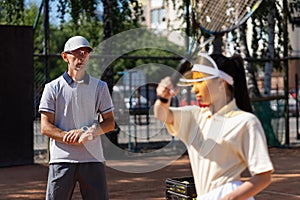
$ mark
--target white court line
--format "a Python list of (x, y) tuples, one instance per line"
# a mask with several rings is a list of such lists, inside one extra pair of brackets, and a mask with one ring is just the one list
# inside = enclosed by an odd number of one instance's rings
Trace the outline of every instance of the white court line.
[(277, 194), (285, 196), (298, 197), (300, 197), (300, 195), (293, 194), (280, 192), (272, 191), (265, 190), (262, 192), (268, 193)]

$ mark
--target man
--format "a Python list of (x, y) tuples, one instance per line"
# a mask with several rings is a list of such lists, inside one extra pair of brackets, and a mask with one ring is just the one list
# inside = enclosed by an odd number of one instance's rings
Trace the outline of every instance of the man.
[(106, 83), (91, 76), (86, 73), (86, 66), (92, 49), (88, 41), (83, 36), (73, 36), (65, 43), (64, 50), (61, 54), (62, 58), (68, 64), (68, 70), (56, 79), (45, 85), (39, 108), (41, 115), (41, 133), (50, 138), (50, 159), (46, 199), (50, 200), (55, 199), (71, 199), (75, 185), (78, 181), (83, 199), (96, 200), (108, 199), (108, 195), (106, 183), (104, 158), (103, 153), (100, 135), (108, 132), (114, 130), (114, 123), (113, 106), (110, 94)]

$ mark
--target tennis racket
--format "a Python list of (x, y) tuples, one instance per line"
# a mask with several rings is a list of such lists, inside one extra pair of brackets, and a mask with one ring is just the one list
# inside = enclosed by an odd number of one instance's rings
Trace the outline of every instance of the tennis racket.
[[(221, 35), (231, 31), (247, 21), (247, 20), (261, 4), (262, 0), (192, 0), (192, 25), (197, 28), (199, 28), (202, 32), (206, 32), (212, 36), (202, 44), (198, 44), (193, 53), (190, 50), (191, 46), (188, 51), (188, 54), (184, 60), (177, 66), (177, 71), (182, 74), (188, 70), (190, 66), (187, 61), (195, 55), (198, 51), (215, 38), (215, 35)], [(173, 84), (176, 85), (179, 79), (177, 75), (173, 75), (172, 78)]]
[(203, 31), (209, 34), (214, 35), (226, 33), (231, 31), (239, 26), (245, 22), (254, 12), (259, 6), (262, 0), (194, 0), (192, 4), (192, 17), (193, 25), (199, 28)]

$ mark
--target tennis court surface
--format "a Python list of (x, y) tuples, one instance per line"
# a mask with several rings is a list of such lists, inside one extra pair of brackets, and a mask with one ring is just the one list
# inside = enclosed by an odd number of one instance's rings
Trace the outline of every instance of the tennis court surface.
[[(110, 199), (113, 200), (132, 200), (137, 199), (154, 200), (165, 199), (165, 179), (180, 176), (191, 176), (191, 173), (188, 156), (184, 154), (182, 157), (168, 166), (156, 171), (147, 173), (127, 173), (118, 171), (107, 166), (107, 177)], [(300, 150), (299, 146), (294, 148), (270, 148), (270, 154), (276, 170), (273, 175), (273, 181), (271, 185), (258, 195), (256, 196), (256, 200), (272, 200), (276, 199), (293, 200), (300, 199), (300, 191), (299, 187), (300, 179)], [(21, 166), (0, 168), (0, 200), (14, 199), (15, 200), (20, 199), (24, 200), (29, 199), (45, 199), (45, 193), (48, 168), (46, 164), (34, 164), (36, 165)], [(76, 188), (72, 199), (77, 200), (81, 199), (78, 186)]]

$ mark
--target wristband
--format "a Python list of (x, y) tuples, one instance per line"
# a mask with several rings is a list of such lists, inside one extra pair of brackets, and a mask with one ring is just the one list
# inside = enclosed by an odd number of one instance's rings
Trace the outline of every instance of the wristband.
[(160, 96), (157, 96), (157, 99), (161, 101), (163, 103), (168, 103), (169, 99), (164, 98)]

